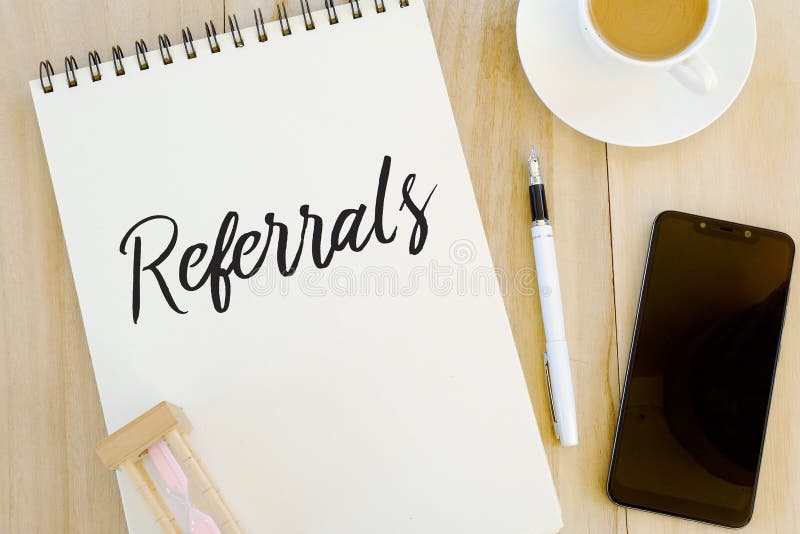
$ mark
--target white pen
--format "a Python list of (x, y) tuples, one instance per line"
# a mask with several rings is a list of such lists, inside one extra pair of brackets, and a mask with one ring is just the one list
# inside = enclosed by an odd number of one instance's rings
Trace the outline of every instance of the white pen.
[(545, 376), (547, 383), (552, 418), (556, 436), (563, 446), (574, 446), (578, 444), (577, 422), (574, 393), (570, 367), (554, 241), (553, 230), (549, 220), (544, 187), (540, 173), (538, 157), (532, 146), (529, 159), (530, 185), (530, 197), (533, 221), (531, 230), (546, 346), (544, 357)]

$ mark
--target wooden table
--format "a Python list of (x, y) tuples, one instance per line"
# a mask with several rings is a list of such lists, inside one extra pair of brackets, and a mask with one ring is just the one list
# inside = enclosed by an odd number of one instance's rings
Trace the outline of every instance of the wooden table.
[[(559, 448), (551, 431), (541, 363), (543, 336), (536, 298), (511, 292), (505, 300), (563, 509), (565, 532), (701, 532), (713, 528), (615, 507), (606, 497), (604, 487), (650, 225), (657, 212), (671, 208), (781, 229), (800, 239), (800, 63), (794, 55), (800, 46), (800, 8), (795, 0), (757, 1), (759, 43), (752, 75), (740, 98), (719, 121), (693, 138), (665, 147), (638, 150), (611, 146), (584, 137), (557, 120), (531, 90), (520, 66), (515, 43), (515, 0), (455, 2), (428, 0), (428, 12), (496, 266), (509, 272), (532, 268), (526, 174), (521, 158), (533, 140), (541, 150), (559, 235), (558, 250), (579, 411), (582, 445), (572, 449)], [(146, 0), (110, 3), (99, 0), (34, 0), (27, 2), (1, 0), (2, 44), (0, 51), (0, 306), (0, 533), (114, 533), (126, 530), (115, 481), (94, 455), (94, 446), (104, 435), (104, 426), (52, 189), (27, 84), (37, 73), (38, 60), (50, 57), (58, 69), (65, 54), (74, 54), (83, 67), (88, 50), (99, 49), (105, 61), (112, 45), (120, 42), (130, 52), (134, 40), (167, 31), (174, 42), (180, 42), (179, 28), (213, 18), (221, 28), (226, 13), (250, 14), (253, 0)], [(799, 294), (795, 290), (790, 302), (754, 517), (749, 532), (795, 532), (800, 530), (800, 337)], [(291, 0), (289, 13), (299, 13), (299, 3)], [(259, 4), (269, 14), (275, 3)]]

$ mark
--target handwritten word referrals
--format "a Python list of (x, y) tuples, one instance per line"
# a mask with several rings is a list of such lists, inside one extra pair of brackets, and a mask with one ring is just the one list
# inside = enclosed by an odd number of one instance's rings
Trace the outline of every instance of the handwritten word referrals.
[[(191, 245), (181, 252), (178, 270), (170, 281), (159, 267), (173, 254), (178, 238), (178, 222), (166, 215), (151, 215), (134, 224), (125, 234), (120, 243), (119, 250), (125, 256), (132, 250), (132, 315), (134, 324), (139, 320), (141, 305), (141, 287), (143, 275), (147, 272), (151, 275), (171, 309), (180, 314), (188, 313), (177, 304), (174, 293), (176, 278), (179, 285), (185, 291), (197, 291), (209, 284), (214, 309), (222, 314), (229, 308), (231, 296), (231, 275), (245, 280), (255, 275), (263, 265), (271, 248), (275, 249), (275, 261), (282, 276), (292, 276), (296, 271), (308, 237), (311, 257), (315, 266), (321, 270), (330, 265), (336, 252), (348, 249), (361, 252), (373, 238), (382, 244), (391, 243), (396, 238), (397, 226), (388, 231), (384, 224), (384, 205), (392, 158), (385, 155), (380, 173), (371, 223), (367, 218), (367, 205), (342, 210), (336, 218), (327, 237), (328, 244), (323, 245), (324, 220), (312, 212), (308, 204), (301, 205), (298, 210), (303, 222), (296, 251), (288, 252), (288, 226), (275, 219), (275, 213), (269, 212), (265, 216), (266, 229), (238, 232), (239, 214), (230, 210), (223, 219), (213, 245), (202, 242)], [(422, 203), (415, 202), (411, 195), (416, 178), (416, 174), (409, 174), (404, 181), (401, 190), (403, 200), (399, 212), (406, 210), (412, 216), (413, 226), (408, 245), (409, 254), (415, 255), (421, 252), (425, 244), (429, 229), (425, 211), (436, 189), (435, 185)], [(153, 258), (142, 258), (142, 228), (156, 225), (169, 231), (166, 247)], [(244, 268), (242, 259), (246, 256), (257, 258), (248, 268)], [(361, 228), (367, 224), (372, 224), (365, 234)]]

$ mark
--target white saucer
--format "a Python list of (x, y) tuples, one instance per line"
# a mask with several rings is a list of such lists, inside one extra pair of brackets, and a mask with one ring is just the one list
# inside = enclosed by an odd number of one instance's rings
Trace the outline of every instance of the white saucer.
[(592, 48), (579, 26), (578, 0), (520, 0), (517, 17), (517, 42), (522, 65), (536, 93), (554, 114), (573, 128), (598, 140), (625, 146), (653, 146), (674, 142), (700, 131), (721, 116), (738, 96), (748, 77), (754, 57), (756, 42), (755, 16), (750, 0), (723, 0), (717, 27), (699, 53), (715, 68), (720, 84), (712, 95), (700, 96), (687, 89), (665, 71), (638, 68), (615, 62)]

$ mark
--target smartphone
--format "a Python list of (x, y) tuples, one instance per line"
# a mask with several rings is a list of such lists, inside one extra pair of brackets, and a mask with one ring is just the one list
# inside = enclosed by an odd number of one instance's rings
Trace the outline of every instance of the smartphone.
[(657, 512), (729, 527), (742, 527), (749, 522), (752, 512), (788, 294), (795, 247), (791, 238), (785, 233), (668, 210), (658, 216), (653, 226), (607, 484), (608, 496), (619, 505)]

